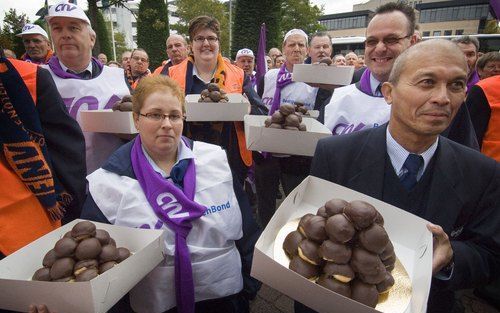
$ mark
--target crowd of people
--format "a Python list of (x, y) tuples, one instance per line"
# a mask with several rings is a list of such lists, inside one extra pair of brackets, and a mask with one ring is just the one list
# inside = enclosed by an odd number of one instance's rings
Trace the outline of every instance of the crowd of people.
[[(402, 2), (380, 5), (367, 25), (364, 56), (351, 51), (333, 55), (331, 36), (325, 32), (309, 34), (298, 28), (286, 32), (281, 47), (268, 49), (263, 78), (256, 75), (256, 53), (246, 47), (238, 51), (233, 61), (221, 54), (221, 31), (218, 19), (201, 15), (189, 21), (188, 38), (174, 33), (165, 40), (167, 60), (155, 70), (150, 68), (148, 52), (141, 48), (122, 53), (121, 60), (109, 60), (105, 54), (91, 55), (97, 37), (85, 12), (76, 5), (64, 1), (50, 7), (46, 18), (51, 37), (38, 25), (26, 24), (20, 34), (26, 51), (18, 60), (5, 49), (0, 49), (0, 146), (0, 176), (5, 185), (0, 190), (0, 260), (45, 234), (77, 218), (130, 227), (165, 229), (165, 259), (109, 311), (114, 312), (247, 312), (261, 284), (250, 276), (253, 250), (260, 233), (273, 217), (281, 185), (286, 196), (310, 174), (385, 201), (429, 221), (428, 228), (434, 237), (431, 291), (426, 312), (457, 312), (456, 290), (475, 288), (478, 295), (500, 308), (500, 71), (500, 52), (481, 53), (478, 40), (470, 36), (448, 40), (421, 40), (413, 9)], [(331, 130), (333, 136), (319, 140), (314, 157), (251, 151), (246, 148), (243, 122), (185, 122), (185, 95), (201, 93), (211, 83), (228, 93), (242, 94), (250, 101), (249, 115), (272, 115), (283, 104), (299, 104), (319, 112), (318, 120)], [(130, 138), (107, 133), (81, 132), (81, 110), (111, 109), (116, 103), (131, 101), (137, 136)], [(352, 66), (355, 70), (351, 85), (313, 84), (291, 80), (295, 64), (316, 64), (329, 58), (334, 66)], [(49, 312), (42, 304), (30, 306), (29, 312)], [(315, 312), (296, 301), (295, 312)], [(166, 207), (178, 208), (177, 212), (166, 212)], [(210, 211), (214, 205), (226, 209)]]

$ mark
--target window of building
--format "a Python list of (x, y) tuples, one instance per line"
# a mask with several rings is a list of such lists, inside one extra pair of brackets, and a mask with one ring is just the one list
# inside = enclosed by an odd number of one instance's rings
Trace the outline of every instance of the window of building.
[(325, 20), (321, 21), (320, 24), (326, 27), (327, 30), (349, 29), (356, 28), (362, 28), (367, 26), (366, 20), (366, 16), (356, 16), (358, 17), (336, 18), (338, 19)]
[(430, 36), (430, 31), (424, 31), (422, 34), (422, 36), (426, 37)]
[(444, 36), (448, 36), (452, 35), (452, 30), (445, 30), (444, 32)]
[(137, 28), (137, 22), (132, 22), (132, 26), (133, 28)]
[(111, 10), (112, 13), (115, 14), (116, 14), (116, 8), (112, 7)]
[(441, 31), (433, 31), (433, 36), (441, 36)]
[(137, 41), (137, 37), (135, 34), (133, 37), (133, 41), (136, 42)]
[(463, 35), (464, 30), (462, 29), (458, 29), (455, 31), (455, 35)]
[(118, 27), (117, 26), (117, 22), (113, 21), (113, 23), (112, 23), (114, 28)]
[(473, 20), (485, 18), (489, 18), (489, 13), (488, 4), (479, 4), (475, 5), (466, 5), (455, 7), (451, 7), (430, 9), (420, 10), (419, 23), (445, 22), (443, 21), (468, 20)]

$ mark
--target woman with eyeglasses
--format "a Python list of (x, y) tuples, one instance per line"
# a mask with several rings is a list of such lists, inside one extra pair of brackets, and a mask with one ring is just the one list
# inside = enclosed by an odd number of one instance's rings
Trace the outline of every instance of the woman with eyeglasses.
[(139, 134), (135, 139), (118, 149), (102, 167), (87, 177), (89, 184), (89, 195), (83, 209), (82, 218), (129, 227), (165, 230), (166, 255), (164, 261), (130, 291), (130, 308), (125, 297), (109, 312), (245, 312), (248, 308), (243, 289), (242, 260), (251, 260), (253, 245), (259, 235), (258, 227), (253, 223), (248, 202), (241, 196), (245, 193), (238, 184), (234, 183), (225, 152), (218, 146), (188, 139), (182, 136), (184, 121), (184, 95), (177, 83), (170, 78), (162, 76), (148, 76), (141, 80), (133, 94), (133, 110), (134, 122)]
[[(215, 83), (227, 93), (244, 93), (248, 98), (251, 104), (251, 114), (266, 114), (267, 110), (252, 86), (251, 80), (243, 71), (221, 55), (220, 32), (220, 25), (217, 19), (207, 16), (198, 16), (190, 21), (188, 29), (191, 47), (191, 53), (185, 61), (169, 68), (169, 76), (178, 82), (185, 94), (199, 94), (205, 89), (209, 83)], [(252, 164), (252, 154), (246, 147), (243, 122), (188, 122), (185, 134), (190, 138), (219, 145), (227, 151), (229, 164), (241, 185), (243, 185), (248, 169)]]

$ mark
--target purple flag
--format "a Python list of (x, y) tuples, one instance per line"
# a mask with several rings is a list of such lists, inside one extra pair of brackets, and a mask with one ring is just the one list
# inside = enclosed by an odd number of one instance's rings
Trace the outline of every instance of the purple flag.
[(493, 14), (496, 19), (499, 20), (500, 18), (500, 0), (490, 0), (490, 7)]
[(267, 71), (267, 63), (265, 58), (266, 54), (266, 27), (264, 22), (261, 26), (260, 32), (259, 43), (257, 52), (256, 63), (257, 68), (256, 73), (256, 77), (257, 85), (261, 83), (262, 79)]

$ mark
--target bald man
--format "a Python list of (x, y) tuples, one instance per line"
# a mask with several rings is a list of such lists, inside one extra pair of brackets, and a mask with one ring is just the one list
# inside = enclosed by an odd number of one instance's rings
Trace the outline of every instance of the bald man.
[(174, 34), (167, 38), (166, 43), (166, 52), (169, 59), (167, 63), (155, 69), (154, 74), (160, 74), (165, 76), (168, 75), (168, 68), (173, 65), (177, 65), (187, 58), (188, 54), (188, 45), (186, 39), (182, 35)]
[[(454, 312), (454, 291), (484, 285), (493, 279), (500, 263), (500, 210), (500, 164), (478, 152), (456, 143), (440, 135), (450, 124), (465, 98), (468, 67), (462, 53), (453, 43), (445, 40), (430, 40), (418, 44), (403, 52), (395, 62), (387, 82), (382, 85), (382, 92), (386, 101), (391, 107), (389, 122), (381, 126), (342, 136), (334, 136), (319, 141), (311, 167), (311, 174), (366, 194), (430, 221), (427, 227), (434, 237), (432, 270), (433, 277), (427, 309), (428, 313)], [(298, 304), (296, 312), (310, 312), (310, 310)]]

